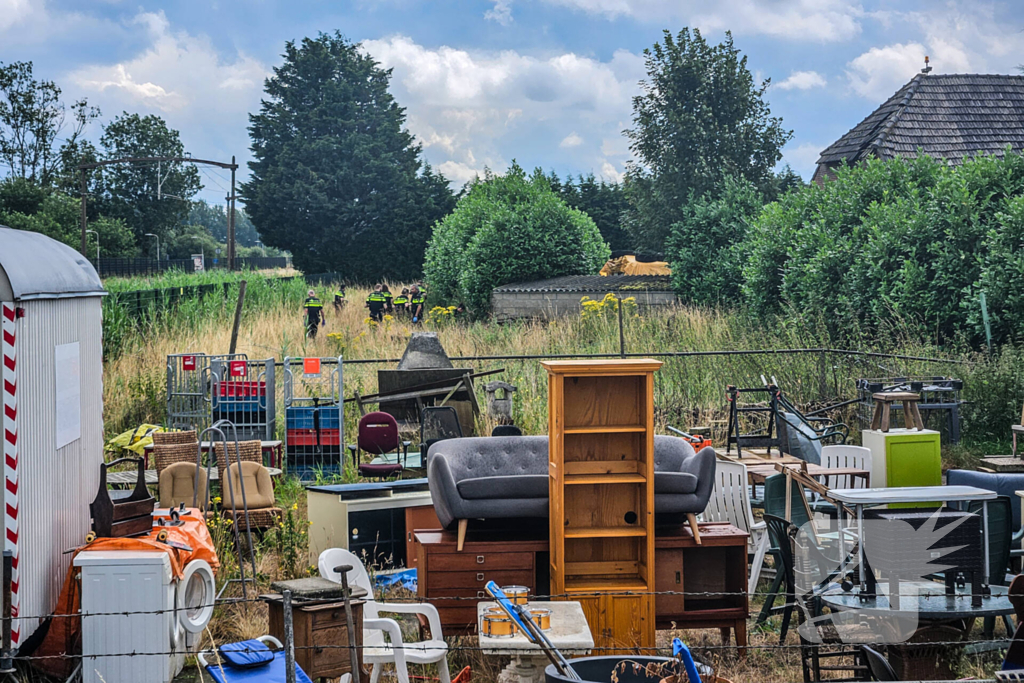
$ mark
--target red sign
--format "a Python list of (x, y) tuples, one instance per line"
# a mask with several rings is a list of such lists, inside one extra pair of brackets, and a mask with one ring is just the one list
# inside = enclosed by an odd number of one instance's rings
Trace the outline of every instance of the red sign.
[(320, 358), (304, 358), (303, 362), (304, 374), (307, 376), (320, 376), (320, 368), (321, 362)]
[(237, 377), (245, 377), (247, 374), (247, 361), (243, 360), (234, 360), (229, 362), (229, 369), (230, 377), (234, 378)]
[(192, 355), (182, 356), (182, 369), (185, 371), (195, 371), (196, 367), (196, 356)]

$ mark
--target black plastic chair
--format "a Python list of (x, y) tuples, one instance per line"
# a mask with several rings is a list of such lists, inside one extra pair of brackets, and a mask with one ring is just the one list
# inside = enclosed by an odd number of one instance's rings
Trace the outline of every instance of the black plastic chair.
[(873, 681), (887, 682), (898, 681), (899, 679), (887, 659), (880, 653), (868, 646), (862, 646), (861, 649)]
[(511, 436), (522, 436), (522, 431), (517, 425), (496, 425), (493, 429), (491, 435), (492, 437)]
[(429, 449), (435, 442), (453, 438), (461, 438), (463, 434), (456, 410), (450, 406), (433, 406), (423, 408), (421, 415), (420, 438), (421, 466), (426, 468)]

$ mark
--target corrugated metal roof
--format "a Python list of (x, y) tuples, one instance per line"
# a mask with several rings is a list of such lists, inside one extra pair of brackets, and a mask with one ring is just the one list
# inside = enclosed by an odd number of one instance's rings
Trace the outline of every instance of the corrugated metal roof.
[(91, 296), (103, 296), (105, 292), (102, 283), (93, 266), (81, 254), (67, 246), (42, 234), (0, 226), (0, 281), (7, 279), (14, 301)]
[(864, 120), (823, 151), (817, 163), (835, 165), (845, 159), (850, 165), (871, 155), (884, 159), (897, 157), (912, 158), (920, 153), (959, 164), (967, 157), (986, 153), (1001, 157), (1007, 146), (1018, 152), (1024, 149), (1024, 76), (972, 74), (918, 74)]
[(494, 292), (591, 292), (597, 290), (605, 292), (616, 291), (668, 291), (672, 290), (670, 276), (634, 275), (614, 275), (610, 276), (590, 275), (576, 275), (529, 282), (509, 284), (495, 288)]

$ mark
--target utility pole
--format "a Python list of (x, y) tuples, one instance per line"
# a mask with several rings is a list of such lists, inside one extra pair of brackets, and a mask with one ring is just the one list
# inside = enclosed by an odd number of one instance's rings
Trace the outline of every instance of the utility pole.
[(227, 234), (227, 248), (228, 270), (235, 270), (235, 199), (236, 166), (235, 156), (232, 156), (231, 164), (230, 168), (231, 172), (231, 190), (228, 199)]
[(83, 256), (88, 256), (86, 252), (87, 248), (87, 208), (86, 204), (87, 200), (86, 194), (87, 194), (86, 176), (85, 169), (80, 169), (80, 188), (81, 200), (80, 217), (81, 239), (81, 246), (80, 250)]

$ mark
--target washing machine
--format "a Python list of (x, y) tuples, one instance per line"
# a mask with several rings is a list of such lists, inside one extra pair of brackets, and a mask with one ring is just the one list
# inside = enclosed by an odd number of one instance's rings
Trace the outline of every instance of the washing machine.
[(99, 550), (81, 552), (75, 558), (74, 565), (81, 578), (82, 650), (82, 683), (169, 683), (182, 669), (190, 640), (200, 633), (212, 615), (215, 592), (212, 571), (207, 563), (197, 560), (188, 563), (181, 581), (174, 580), (168, 554), (160, 551)]

